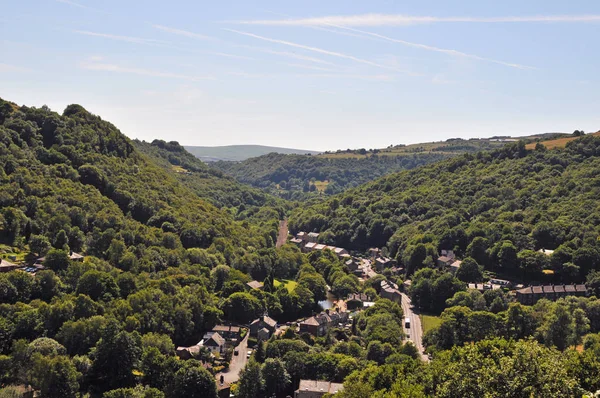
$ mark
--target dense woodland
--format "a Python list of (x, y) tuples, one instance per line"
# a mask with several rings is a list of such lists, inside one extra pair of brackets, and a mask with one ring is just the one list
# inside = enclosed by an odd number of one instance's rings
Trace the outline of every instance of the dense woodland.
[(373, 154), (363, 158), (329, 158), (320, 156), (288, 155), (273, 153), (239, 162), (227, 162), (223, 161), (211, 163), (211, 167), (215, 168), (235, 177), (238, 181), (262, 188), (273, 194), (287, 199), (300, 200), (312, 197), (319, 194), (315, 181), (328, 181), (323, 193), (329, 195), (339, 193), (348, 188), (355, 187), (387, 174), (416, 167), (450, 157), (452, 155), (436, 152), (410, 154), (399, 156), (380, 156)]
[[(61, 115), (46, 108), (31, 108), (0, 101), (0, 256), (12, 255), (29, 264), (43, 255), (45, 269), (32, 275), (20, 270), (0, 273), (0, 397), (17, 397), (17, 385), (31, 385), (45, 397), (163, 398), (174, 397), (217, 397), (215, 374), (228, 363), (214, 362), (205, 350), (195, 359), (183, 360), (175, 355), (175, 347), (196, 344), (205, 332), (221, 321), (244, 325), (266, 313), (281, 324), (314, 315), (328, 291), (340, 298), (360, 291), (376, 304), (355, 314), (348, 329), (331, 328), (324, 337), (301, 334), (293, 327), (267, 341), (252, 341), (255, 351), (231, 392), (242, 398), (285, 397), (296, 389), (301, 378), (343, 382), (345, 389), (337, 397), (578, 397), (600, 390), (600, 257), (598, 213), (600, 138), (582, 137), (563, 149), (526, 151), (521, 143), (490, 152), (463, 155), (392, 175), (332, 197), (322, 203), (301, 206), (241, 184), (206, 167), (175, 142), (133, 142), (115, 127), (76, 104), (68, 106)], [(329, 250), (304, 254), (291, 244), (275, 248), (279, 220), (289, 214), (292, 230), (320, 231), (322, 240), (359, 253), (371, 246), (383, 247), (407, 270), (399, 276), (388, 271), (362, 282)], [(466, 289), (466, 282), (482, 280), (491, 272), (527, 282), (548, 279), (558, 282), (586, 281), (591, 296), (521, 305), (505, 290), (481, 292)], [(406, 278), (413, 279), (408, 294), (421, 310), (440, 316), (440, 324), (425, 333), (425, 345), (433, 360), (426, 362), (404, 335), (402, 306), (379, 297), (382, 279), (400, 283)], [(464, 263), (455, 276), (438, 268), (434, 261), (440, 249), (453, 249)], [(265, 283), (262, 290), (251, 289), (245, 284), (254, 279)], [(71, 251), (86, 254), (82, 262), (69, 259)], [(556, 249), (550, 257), (537, 252), (539, 248)]]

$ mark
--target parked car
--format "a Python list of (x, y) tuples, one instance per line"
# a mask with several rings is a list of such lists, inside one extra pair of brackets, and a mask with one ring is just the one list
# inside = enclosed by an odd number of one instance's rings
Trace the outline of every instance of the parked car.
[(236, 348), (234, 351), (234, 355), (237, 356), (238, 356), (239, 352), (240, 351)]
[(250, 357), (252, 353), (252, 352), (250, 349), (247, 353), (247, 358), (251, 358)]

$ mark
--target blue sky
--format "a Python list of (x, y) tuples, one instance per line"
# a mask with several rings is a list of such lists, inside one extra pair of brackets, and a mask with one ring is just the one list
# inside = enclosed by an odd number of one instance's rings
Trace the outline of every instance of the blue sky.
[(47, 105), (60, 113), (69, 103), (77, 103), (117, 125), (128, 137), (150, 140), (157, 138), (193, 145), (259, 144), (321, 150), (344, 148), (375, 148), (394, 144), (497, 135), (522, 135), (545, 132), (600, 129), (598, 62), (600, 58), (600, 1), (425, 1), (413, 2), (389, 1), (205, 1), (25, 0), (4, 2), (0, 16), (0, 97), (31, 106)]

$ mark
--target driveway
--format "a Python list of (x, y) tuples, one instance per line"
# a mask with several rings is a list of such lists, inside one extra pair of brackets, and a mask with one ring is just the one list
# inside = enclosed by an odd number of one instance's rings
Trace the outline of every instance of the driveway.
[(233, 355), (228, 369), (216, 375), (216, 379), (219, 380), (221, 373), (224, 377), (224, 380), (228, 383), (233, 383), (238, 381), (240, 372), (245, 366), (248, 360), (247, 358), (249, 331), (245, 337), (236, 348), (237, 348), (239, 353), (237, 356)]
[(420, 317), (419, 317), (414, 308), (409, 297), (405, 294), (401, 292), (402, 298), (402, 307), (404, 314), (404, 318), (408, 317), (410, 320), (410, 328), (404, 328), (404, 320), (402, 320), (403, 328), (405, 333), (410, 336), (409, 340), (415, 345), (421, 354), (422, 360), (426, 362), (429, 361), (428, 355), (424, 354), (424, 349), (422, 341), (423, 334)]

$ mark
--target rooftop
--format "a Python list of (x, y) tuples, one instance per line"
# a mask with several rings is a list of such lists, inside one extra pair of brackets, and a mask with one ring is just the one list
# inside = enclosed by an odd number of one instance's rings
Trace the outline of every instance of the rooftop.
[(263, 284), (264, 283), (253, 280), (255, 281), (248, 282), (247, 284), (250, 288), (255, 289), (261, 289), (263, 286)]
[(342, 390), (343, 390), (343, 384), (339, 383), (333, 383), (328, 381), (314, 380), (300, 380), (299, 388), (297, 391), (322, 392), (332, 394), (334, 394)]
[(262, 321), (263, 322), (272, 327), (275, 327), (277, 324), (277, 322), (273, 319), (265, 315), (265, 316), (258, 318), (251, 323), (251, 325), (256, 324)]

